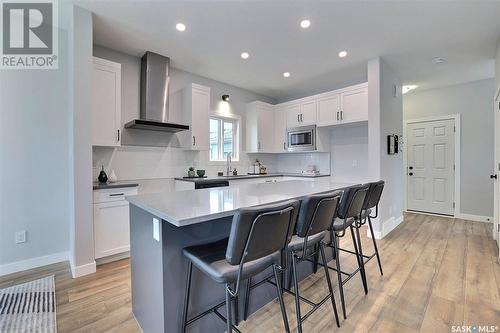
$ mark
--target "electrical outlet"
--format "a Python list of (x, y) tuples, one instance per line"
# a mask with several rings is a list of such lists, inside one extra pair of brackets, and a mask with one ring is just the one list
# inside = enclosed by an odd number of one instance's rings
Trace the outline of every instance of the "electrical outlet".
[(352, 167), (357, 167), (358, 165), (358, 161), (356, 160), (352, 160)]
[(25, 230), (15, 231), (15, 243), (17, 244), (21, 243), (25, 243), (26, 241), (26, 232)]

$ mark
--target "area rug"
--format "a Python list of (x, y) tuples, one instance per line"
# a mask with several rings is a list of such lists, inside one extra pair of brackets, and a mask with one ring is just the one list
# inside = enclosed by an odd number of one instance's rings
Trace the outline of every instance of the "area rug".
[(54, 275), (47, 277), (16, 285), (4, 289), (0, 289), (0, 332), (4, 333), (35, 333), (54, 333), (57, 331), (56, 320), (56, 309), (55, 290)]

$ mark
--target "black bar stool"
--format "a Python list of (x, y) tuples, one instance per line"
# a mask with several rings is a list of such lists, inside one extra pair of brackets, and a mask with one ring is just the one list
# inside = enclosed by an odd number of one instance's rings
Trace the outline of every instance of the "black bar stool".
[[(306, 319), (323, 304), (329, 299), (331, 300), (337, 326), (340, 327), (334, 294), (329, 274), (326, 258), (324, 252), (324, 245), (323, 240), (332, 224), (333, 219), (336, 215), (337, 209), (342, 194), (341, 190), (330, 193), (317, 195), (312, 195), (304, 199), (301, 203), (294, 236), (288, 247), (291, 263), (290, 267), (292, 271), (297, 320), (297, 328), (299, 333), (302, 332), (302, 322)], [(298, 283), (297, 264), (305, 260), (309, 261), (317, 256), (318, 251), (320, 254), (325, 273), (329, 294), (318, 303), (314, 303), (307, 299), (300, 296)], [(303, 316), (301, 316), (300, 305), (301, 299), (313, 307)]]
[[(340, 202), (336, 217), (330, 229), (330, 236), (331, 242), (326, 245), (332, 247), (333, 255), (336, 264), (336, 268), (328, 266), (328, 268), (337, 272), (338, 284), (341, 301), (342, 310), (344, 319), (346, 319), (346, 311), (343, 285), (349, 281), (354, 275), (360, 272), (365, 294), (367, 294), (368, 290), (363, 258), (359, 250), (359, 229), (357, 229), (358, 233), (358, 238), (355, 237), (353, 225), (355, 222), (355, 218), (361, 219), (363, 207), (368, 190), (368, 185), (355, 185), (345, 190)], [(351, 235), (356, 257), (358, 264), (358, 269), (351, 273), (348, 273), (341, 270), (341, 266), (339, 252), (339, 244), (340, 238), (344, 236), (347, 229), (349, 227)], [(348, 276), (346, 279), (341, 278), (343, 274)]]
[[(330, 298), (333, 308), (337, 326), (340, 327), (334, 294), (328, 271), (326, 259), (324, 253), (324, 244), (322, 241), (327, 234), (327, 230), (331, 225), (337, 209), (342, 194), (341, 190), (330, 193), (310, 196), (304, 199), (301, 203), (295, 233), (288, 247), (289, 275), (288, 282), (290, 285), (293, 279), (295, 291), (291, 291), (290, 287), (281, 289), (288, 293), (294, 295), (296, 302), (298, 331), (302, 333), (302, 322), (305, 320)], [(305, 260), (311, 261), (311, 257), (317, 258), (318, 254), (321, 255), (329, 292), (320, 302), (315, 303), (299, 295), (296, 265), (300, 262)], [(248, 313), (248, 307), (250, 290), (266, 282), (273, 284), (272, 276), (252, 285), (251, 278), (248, 282), (245, 302), (244, 317), (245, 321)], [(312, 307), (304, 316), (301, 316), (299, 301), (304, 301)]]
[[(286, 332), (290, 332), (280, 284), (279, 276), (284, 269), (280, 266), (285, 251), (292, 238), (299, 206), (299, 202), (295, 200), (291, 200), (278, 204), (258, 206), (246, 209), (241, 209), (234, 215), (229, 238), (207, 244), (188, 247), (183, 249), (183, 254), (188, 260), (188, 265), (182, 324), (182, 332), (184, 333), (188, 325), (210, 313), (214, 313), (226, 323), (228, 333), (234, 331), (241, 332), (233, 325), (231, 303), (238, 296), (241, 280), (248, 279), (272, 266), (276, 285), (276, 289), (285, 328)], [(192, 270), (193, 264), (201, 271), (218, 283), (225, 284), (225, 301), (188, 320), (188, 315)], [(226, 318), (218, 312), (218, 308), (226, 304)]]
[[(368, 183), (369, 189), (363, 205), (363, 212), (360, 221), (356, 221), (355, 226), (358, 229), (367, 222), (369, 227), (374, 248), (374, 253), (370, 255), (362, 255), (366, 259), (363, 263), (366, 263), (376, 256), (378, 263), (380, 274), (383, 275), (383, 271), (380, 257), (373, 230), (371, 218), (378, 218), (378, 207), (384, 187), (385, 183), (384, 181), (379, 181), (377, 182)], [(375, 216), (370, 215), (375, 207)], [(361, 246), (361, 242), (359, 242), (360, 252), (362, 251)]]

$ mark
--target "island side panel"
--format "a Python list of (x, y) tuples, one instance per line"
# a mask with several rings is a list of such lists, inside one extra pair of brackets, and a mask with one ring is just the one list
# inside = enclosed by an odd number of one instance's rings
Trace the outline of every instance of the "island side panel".
[(164, 318), (163, 277), (162, 256), (163, 254), (161, 240), (159, 242), (153, 239), (153, 219), (155, 216), (130, 203), (130, 233), (131, 275), (132, 304), (133, 312), (144, 333), (155, 332), (165, 332)]

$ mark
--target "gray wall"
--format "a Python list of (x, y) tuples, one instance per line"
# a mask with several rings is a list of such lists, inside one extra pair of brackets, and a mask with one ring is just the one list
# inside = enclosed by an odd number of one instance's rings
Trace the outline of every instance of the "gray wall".
[(493, 100), (495, 83), (494, 79), (489, 79), (420, 92), (417, 91), (404, 95), (404, 119), (412, 119), (439, 115), (460, 114), (461, 118), (461, 201), (461, 213), (492, 217), (493, 213), (493, 182), (488, 178), (494, 167), (494, 125)]
[[(62, 28), (66, 22), (61, 9), (59, 19), (62, 24), (59, 30), (59, 68), (55, 70), (6, 70), (0, 71), (0, 242), (0, 265), (14, 262), (69, 251), (69, 199), (68, 195), (69, 177), (68, 84), (68, 72), (67, 31)], [(27, 242), (22, 244), (14, 244), (14, 233), (18, 230), (27, 230)]]

